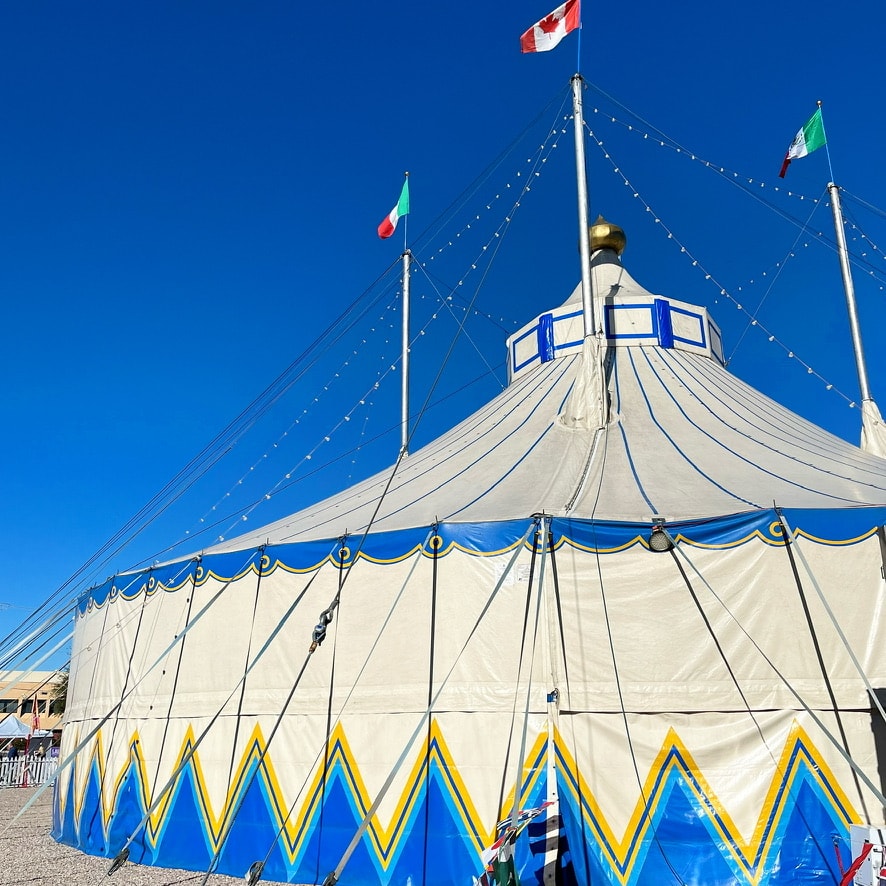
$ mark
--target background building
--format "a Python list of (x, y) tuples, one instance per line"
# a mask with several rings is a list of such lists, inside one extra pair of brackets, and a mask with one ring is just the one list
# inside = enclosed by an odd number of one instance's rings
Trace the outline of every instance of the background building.
[(49, 670), (45, 671), (9, 671), (0, 682), (0, 720), (8, 713), (16, 714), (31, 726), (35, 703), (39, 718), (39, 729), (60, 729), (65, 700), (53, 698), (53, 689), (62, 678), (57, 672)]

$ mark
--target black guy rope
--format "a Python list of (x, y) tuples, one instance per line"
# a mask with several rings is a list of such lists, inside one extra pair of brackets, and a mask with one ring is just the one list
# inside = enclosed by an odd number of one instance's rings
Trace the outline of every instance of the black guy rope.
[(462, 648), (433, 697), (431, 707), (426, 709), (414, 731), (408, 739), (399, 757), (370, 807), (366, 812), (357, 830), (334, 870), (329, 872), (323, 882), (323, 886), (334, 886), (338, 881), (351, 856), (358, 846), (392, 783), (409, 750), (423, 730), (427, 719), (445, 687), (457, 664), (489, 610), (506, 578), (511, 570), (535, 525), (534, 520), (529, 526), (522, 538), (514, 547), (513, 553), (506, 568), (494, 587), (469, 633)]
[[(191, 623), (186, 626), (161, 653), (159, 657), (150, 665), (127, 693), (126, 698), (136, 690), (141, 683), (166, 657), (169, 653), (200, 620), (232, 582), (231, 579), (221, 587), (200, 610)], [(57, 775), (73, 764), (80, 752), (87, 747), (103, 726), (117, 712), (123, 700), (109, 710), (58, 766)], [(27, 811), (53, 782), (46, 782), (32, 795), (28, 801), (0, 832), (0, 837)]]
[[(521, 637), (521, 646), (518, 660), (517, 679), (518, 685), (523, 664), (531, 603), (532, 593), (539, 541), (541, 533), (540, 524), (540, 519), (537, 515), (533, 517), (534, 527), (532, 548), (527, 587), (526, 599)], [(505, 753), (496, 814), (496, 821), (504, 817), (504, 800), (507, 782), (507, 771), (512, 749), (514, 727), (516, 720), (517, 698), (516, 686), (508, 735), (508, 740)]]
[[(431, 708), (433, 697), (435, 654), (438, 577), (438, 556), (441, 539), (439, 535), (439, 523), (436, 519), (432, 527), (433, 535), (431, 539), (432, 559), (431, 594), (429, 633), (428, 678), (427, 707)], [(429, 716), (427, 725), (424, 767), (425, 793), (424, 828), (422, 854), (422, 883), (427, 883), (428, 848), (430, 828), (431, 747), (433, 719)]]
[[(334, 691), (337, 642), (334, 641), (330, 667), (329, 689), (327, 701), (326, 729), (323, 747), (323, 764), (320, 789), (317, 855), (315, 873), (315, 879), (319, 879), (323, 838), (324, 833), (323, 824), (325, 813), (325, 804), (329, 764), (330, 741), (332, 730), (332, 708)], [(338, 570), (338, 590), (340, 594), (346, 575), (344, 568), (347, 538), (347, 533), (339, 539)]]
[[(265, 866), (279, 840), (283, 834), (287, 824), (293, 813), (298, 799), (305, 787), (314, 768), (310, 768), (306, 777), (288, 810), (264, 857), (254, 862), (247, 871), (246, 878), (249, 886), (254, 886), (261, 878)], [(338, 722), (375, 650), (392, 616), (408, 586), (418, 561), (416, 559), (393, 602), (384, 623), (371, 647), (361, 668), (349, 692), (342, 705), (336, 720)], [(425, 550), (432, 539), (432, 530), (422, 543), (421, 550)], [(323, 753), (323, 748), (316, 756), (312, 766), (318, 763)], [(327, 733), (326, 742), (331, 738), (332, 731), (331, 726)]]
[[(153, 783), (156, 784), (159, 777), (160, 769), (168, 735), (170, 719), (176, 696), (185, 646), (187, 637), (183, 637), (177, 649), (177, 657), (171, 690), (162, 733), (154, 776)], [(193, 604), (196, 595), (197, 587), (196, 580), (197, 572), (202, 563), (202, 556), (198, 556), (193, 562), (193, 568), (189, 577), (191, 584), (190, 592), (186, 600), (186, 610), (184, 622), (187, 626), (190, 620)], [(145, 847), (139, 860), (143, 860)], [(165, 675), (165, 668), (162, 674)]]
[[(116, 870), (128, 858), (129, 848), (139, 831), (144, 827), (186, 767), (230, 700), (234, 697), (241, 682), (257, 664), (271, 645), (310, 588), (320, 571), (318, 568), (292, 603), (251, 662), (244, 675), (237, 683), (196, 740), (183, 755), (180, 762), (168, 779), (122, 847), (109, 870)], [(194, 623), (231, 583), (233, 578), (222, 587), (198, 614)], [(255, 557), (254, 552), (250, 552), (249, 563)], [(82, 742), (75, 753), (81, 749)], [(163, 653), (164, 658), (169, 650)], [(187, 627), (192, 628), (193, 623)]]
[[(756, 715), (744, 691), (703, 607), (695, 589), (684, 568), (677, 551), (677, 544), (664, 525), (662, 529), (671, 544), (669, 552), (686, 587), (709, 636), (715, 647), (720, 658), (724, 665), (735, 688), (738, 693), (764, 748), (769, 755), (777, 772), (784, 777), (785, 773), (778, 756), (771, 750)], [(810, 825), (802, 808), (798, 807), (799, 816), (809, 828), (809, 833), (815, 835), (815, 829)], [(823, 847), (819, 845), (817, 837), (813, 837), (823, 858), (826, 854)]]
[[(788, 556), (792, 573), (797, 589), (810, 637), (822, 677), (838, 727), (843, 748), (847, 755), (851, 757), (848, 738), (824, 658), (792, 548), (793, 540), (783, 520), (780, 508), (774, 508), (779, 523), (784, 541), (784, 548)], [(866, 800), (862, 791), (855, 767), (852, 772), (854, 782), (865, 817), (870, 820)]]
[[(246, 688), (248, 669), (251, 655), (262, 580), (265, 545), (259, 547), (258, 571), (253, 606), (251, 628), (244, 661), (244, 672), (240, 681), (240, 689), (235, 720), (234, 733), (231, 745), (231, 753), (225, 798), (229, 797), (231, 789), (242, 716), (242, 712)], [(226, 828), (231, 817), (231, 810), (226, 805), (221, 819), (218, 832), (220, 836), (226, 833)], [(220, 847), (213, 856), (204, 882), (215, 869), (220, 855)]]

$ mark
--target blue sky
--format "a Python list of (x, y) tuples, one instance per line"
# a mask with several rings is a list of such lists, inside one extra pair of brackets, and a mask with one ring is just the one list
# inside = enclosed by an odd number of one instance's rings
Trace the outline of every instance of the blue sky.
[[(292, 511), (390, 463), (396, 455), (399, 375), (384, 369), (397, 359), (396, 263), (403, 239), (379, 242), (374, 230), (398, 196), (404, 169), (411, 172), (412, 208), (407, 230), (424, 269), (413, 282), (416, 329), (427, 327), (413, 352), (413, 399), (419, 405), (431, 389), (456, 327), (442, 296), (458, 315), (472, 299), (477, 311), (445, 367), (414, 439), (417, 447), (501, 390), (505, 334), (565, 299), (579, 278), (571, 132), (548, 137), (567, 124), (560, 109), (577, 62), (577, 34), (544, 55), (521, 56), (518, 34), (549, 11), (552, 1), (361, 4), (237, 3), (209, 2), (6, 4), (0, 11), (0, 82), (4, 83), (0, 169), (0, 285), (4, 298), (5, 432), (0, 439), (2, 474), (0, 629), (3, 633), (62, 583), (315, 341), (350, 304), (372, 305), (358, 329), (326, 336), (327, 350), (219, 461), (214, 470), (162, 513), (128, 549), (88, 575), (99, 580), (182, 541), (182, 553)], [(756, 0), (738, 4), (585, 4), (581, 51), (587, 125), (591, 208), (627, 229), (627, 269), (650, 290), (709, 307), (722, 329), (733, 372), (837, 435), (856, 441), (860, 425), (854, 370), (829, 210), (816, 204), (829, 178), (824, 151), (793, 164), (784, 183), (776, 178), (787, 144), (822, 99), (835, 177), (843, 187), (873, 394), (886, 407), (885, 249), (884, 199), (884, 120), (874, 101), (882, 86), (883, 4), (862, 1), (833, 28), (833, 5), (815, 1), (787, 11)], [(757, 327), (744, 328), (762, 300)]]

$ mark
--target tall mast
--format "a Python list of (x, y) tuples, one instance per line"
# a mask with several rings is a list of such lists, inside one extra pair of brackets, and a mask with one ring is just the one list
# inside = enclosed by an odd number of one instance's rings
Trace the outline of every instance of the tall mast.
[(402, 256), (402, 358), (401, 419), (401, 454), (408, 455), (409, 423), (409, 326), (410, 304), (410, 268), (411, 252), (407, 247)]
[(862, 402), (873, 400), (870, 390), (858, 316), (854, 288), (849, 261), (838, 185), (831, 181), (827, 187), (830, 196), (843, 283), (849, 318), (851, 332)]
[(581, 92), (584, 80), (578, 72), (571, 79), (573, 95), (573, 107), (579, 235), (584, 346), (584, 383), (577, 389), (582, 391), (581, 397), (586, 401), (581, 408), (581, 414), (586, 416), (592, 427), (601, 428), (606, 426), (609, 416), (609, 404), (605, 368), (606, 342), (603, 329), (603, 302), (593, 291), (591, 268), (591, 251), (589, 221), (589, 203), (584, 144), (584, 129)]
[(597, 331), (591, 278), (589, 232), (589, 205), (584, 146), (582, 99), (581, 91), (584, 79), (577, 72), (571, 79), (573, 98), (573, 111), (578, 209), (579, 239), (581, 262), (582, 303), (584, 334), (585, 338), (594, 335)]

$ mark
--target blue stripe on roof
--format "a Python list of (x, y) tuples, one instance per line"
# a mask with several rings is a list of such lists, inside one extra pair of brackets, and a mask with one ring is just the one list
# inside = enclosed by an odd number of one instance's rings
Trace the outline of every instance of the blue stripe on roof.
[[(733, 397), (755, 405), (754, 415), (764, 423), (764, 428), (743, 417), (748, 424), (803, 450), (824, 458), (840, 458), (842, 465), (849, 462), (868, 473), (873, 473), (871, 458), (852, 445), (783, 407), (776, 413), (773, 408), (777, 403), (722, 369), (718, 372), (708, 363), (692, 359), (687, 353), (668, 355), (668, 359), (680, 364), (718, 401), (731, 408), (715, 391), (720, 391), (723, 397)], [(809, 444), (816, 444), (816, 449), (807, 448)]]
[[(638, 474), (634, 463), (626, 433), (622, 422), (618, 421), (618, 425), (622, 440), (627, 461), (639, 491), (644, 499), (651, 509), (651, 513), (656, 513), (657, 509), (648, 496)], [(618, 360), (613, 361), (613, 370), (614, 386), (618, 404), (620, 407), (621, 399), (618, 374)]]
[(627, 348), (626, 352), (637, 380), (638, 386), (649, 413), (650, 418), (662, 434), (691, 468), (718, 489), (736, 500), (755, 508), (762, 506), (750, 501), (736, 494), (719, 483), (694, 463), (667, 432), (655, 416), (643, 385), (639, 378), (632, 354), (633, 348)]
[[(803, 484), (763, 467), (757, 462), (742, 455), (702, 427), (689, 416), (673, 394), (664, 383), (648, 356), (644, 351), (643, 355), (650, 369), (666, 394), (676, 407), (685, 420), (700, 433), (737, 459), (751, 466), (760, 472), (791, 486), (835, 500), (854, 503), (857, 499), (850, 499)], [(696, 397), (697, 401), (713, 416), (725, 426), (755, 443), (776, 452), (765, 444), (750, 437), (727, 423), (704, 403)], [(813, 466), (795, 459), (798, 463), (805, 464), (809, 467)]]

